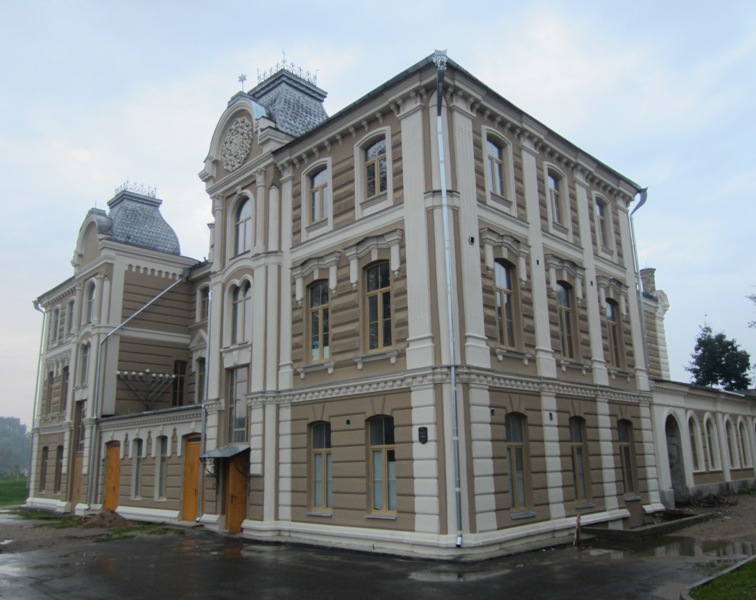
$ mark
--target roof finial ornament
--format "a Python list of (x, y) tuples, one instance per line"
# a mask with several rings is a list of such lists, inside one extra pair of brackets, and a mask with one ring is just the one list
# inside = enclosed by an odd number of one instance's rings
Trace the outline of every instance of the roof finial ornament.
[(239, 74), (238, 81), (240, 82), (242, 90), (243, 93), (244, 91), (244, 84), (247, 78), (246, 74), (241, 74), (240, 76)]

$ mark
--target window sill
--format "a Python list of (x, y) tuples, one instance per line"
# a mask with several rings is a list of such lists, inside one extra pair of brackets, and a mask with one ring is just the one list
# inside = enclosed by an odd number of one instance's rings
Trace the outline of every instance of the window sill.
[(612, 380), (616, 380), (618, 377), (625, 378), (628, 383), (632, 381), (632, 372), (622, 370), (615, 368), (609, 367), (609, 375)]
[(580, 363), (563, 359), (559, 363), (561, 369), (564, 373), (569, 369), (580, 370), (583, 375), (586, 375), (591, 370), (591, 366), (586, 363)]
[(308, 234), (308, 236), (325, 232), (330, 230), (328, 218), (327, 217), (313, 223), (310, 223), (305, 226), (305, 229)]
[(489, 204), (495, 205), (499, 205), (504, 208), (506, 212), (511, 212), (513, 207), (513, 202), (505, 197), (495, 193), (489, 191)]
[(577, 504), (575, 505), (576, 510), (580, 510), (596, 508), (594, 504), (589, 502), (583, 502), (585, 503)]
[(523, 364), (526, 366), (528, 365), (530, 360), (533, 358), (532, 354), (524, 353), (514, 349), (502, 347), (496, 347), (494, 351), (498, 360), (501, 362), (503, 361), (505, 357), (509, 357), (522, 360)]
[(552, 232), (561, 236), (565, 237), (569, 236), (570, 231), (569, 228), (559, 223), (551, 222), (551, 228)]
[(358, 214), (358, 218), (366, 217), (376, 213), (392, 205), (392, 200), (387, 191), (367, 199), (360, 200), (358, 206), (359, 210)]
[(364, 517), (367, 519), (376, 520), (389, 520), (394, 521), (397, 519), (397, 515), (386, 514), (368, 514)]
[(309, 517), (320, 517), (329, 518), (333, 516), (331, 512), (330, 512), (309, 511), (305, 514)]
[(365, 354), (354, 359), (355, 363), (360, 371), (363, 367), (364, 363), (388, 359), (391, 364), (396, 364), (398, 354), (398, 350), (394, 349), (395, 350), (384, 351), (380, 351), (370, 354)]
[(300, 379), (304, 379), (308, 373), (312, 373), (327, 370), (328, 374), (333, 374), (335, 364), (332, 360), (328, 362), (320, 363), (316, 363), (308, 365), (303, 366), (297, 369)]
[(635, 495), (627, 496), (624, 498), (625, 502), (638, 502), (642, 500), (641, 496), (634, 494)]
[(532, 511), (521, 511), (519, 512), (515, 512), (511, 513), (511, 519), (516, 520), (527, 519), (536, 517), (536, 513)]

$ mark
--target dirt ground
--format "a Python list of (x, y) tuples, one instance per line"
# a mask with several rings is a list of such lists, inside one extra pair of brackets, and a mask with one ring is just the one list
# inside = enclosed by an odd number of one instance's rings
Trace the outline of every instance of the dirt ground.
[[(115, 530), (128, 533), (129, 528), (133, 529), (135, 535), (139, 535), (139, 529), (136, 523), (132, 523), (112, 512), (80, 518), (73, 526), (62, 528), (54, 526), (54, 521), (25, 520), (8, 515), (8, 509), (4, 509), (0, 514), (0, 554), (27, 551), (64, 545), (73, 546), (91, 542), (98, 538), (107, 536)], [(686, 512), (698, 514), (710, 514), (712, 518), (674, 532), (674, 536), (686, 536), (703, 540), (748, 541), (756, 544), (756, 491), (727, 497), (717, 496), (705, 497), (695, 504), (681, 509)]]

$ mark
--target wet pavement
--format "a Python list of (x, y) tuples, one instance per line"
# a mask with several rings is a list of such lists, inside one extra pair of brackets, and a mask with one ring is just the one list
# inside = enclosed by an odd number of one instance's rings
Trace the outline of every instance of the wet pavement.
[[(755, 553), (753, 543), (701, 542), (693, 539), (669, 536), (639, 545), (611, 546), (606, 542), (588, 541), (579, 549), (566, 546), (473, 563), (435, 562), (276, 544), (262, 544), (191, 528), (180, 535), (145, 536), (127, 540), (57, 546), (25, 552), (4, 554), (0, 544), (0, 598), (9, 600), (75, 598), (80, 599), (123, 598), (144, 599), (173, 598), (192, 599), (255, 598), (259, 599), (410, 598), (414, 600), (511, 598), (586, 599), (678, 599), (681, 591), (702, 579)], [(12, 516), (2, 515), (0, 522), (0, 543), (3, 539), (2, 523)]]

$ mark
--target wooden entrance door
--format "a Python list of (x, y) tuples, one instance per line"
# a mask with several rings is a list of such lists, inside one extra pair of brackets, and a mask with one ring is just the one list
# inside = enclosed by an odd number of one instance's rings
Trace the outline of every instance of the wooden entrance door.
[(115, 511), (118, 505), (120, 490), (120, 443), (113, 443), (107, 445), (107, 468), (105, 498), (103, 508), (109, 510)]
[(193, 435), (186, 438), (184, 450), (184, 459), (182, 514), (181, 519), (185, 521), (194, 521), (199, 515), (199, 500), (200, 466), (201, 436), (197, 435)]
[(243, 452), (228, 460), (228, 468), (226, 480), (227, 484), (226, 493), (226, 524), (228, 533), (237, 533), (241, 531), (242, 523), (246, 517), (247, 491), (247, 486), (249, 466), (248, 462), (249, 458), (248, 452)]
[(76, 506), (80, 501), (83, 464), (83, 452), (76, 452), (74, 455), (72, 470), (72, 477), (71, 494), (70, 498), (71, 502), (71, 512), (75, 512)]

